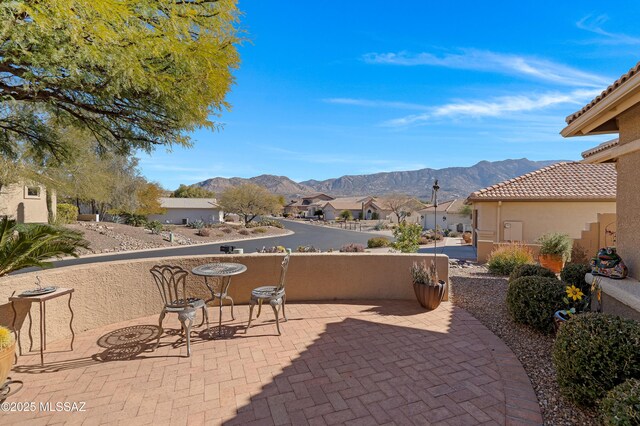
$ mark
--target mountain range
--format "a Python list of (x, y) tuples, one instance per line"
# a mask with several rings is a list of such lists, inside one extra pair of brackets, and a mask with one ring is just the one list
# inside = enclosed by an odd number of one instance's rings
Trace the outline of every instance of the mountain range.
[(541, 161), (533, 161), (523, 158), (490, 162), (481, 161), (471, 167), (452, 167), (440, 169), (423, 168), (418, 170), (385, 172), (363, 175), (346, 175), (341, 177), (323, 180), (311, 180), (296, 182), (285, 176), (263, 175), (250, 178), (228, 178), (216, 177), (194, 184), (208, 190), (219, 193), (230, 187), (250, 182), (263, 186), (273, 193), (284, 196), (288, 199), (312, 193), (321, 192), (334, 196), (382, 195), (395, 192), (408, 194), (423, 199), (429, 199), (431, 195), (431, 188), (435, 179), (439, 179), (440, 199), (466, 197), (473, 191), (522, 175), (558, 162), (561, 160)]

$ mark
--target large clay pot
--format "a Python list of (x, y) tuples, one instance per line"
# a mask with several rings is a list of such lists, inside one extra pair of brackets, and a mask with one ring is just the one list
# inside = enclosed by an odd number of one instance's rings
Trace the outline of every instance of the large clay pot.
[(424, 284), (414, 283), (413, 286), (416, 297), (421, 306), (429, 310), (434, 310), (439, 306), (445, 294), (446, 284), (444, 281), (440, 280), (437, 284)]
[(13, 365), (14, 360), (15, 356), (15, 347), (16, 343), (14, 340), (13, 344), (0, 351), (0, 387), (2, 387), (6, 381), (9, 374)]
[(539, 264), (555, 273), (560, 273), (563, 268), (564, 264), (563, 257), (559, 255), (552, 255), (543, 254), (539, 255)]

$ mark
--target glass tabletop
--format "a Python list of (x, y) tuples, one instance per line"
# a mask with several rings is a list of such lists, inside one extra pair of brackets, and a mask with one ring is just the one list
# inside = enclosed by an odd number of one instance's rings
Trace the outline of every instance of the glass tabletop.
[(236, 263), (211, 263), (198, 266), (192, 269), (192, 273), (195, 275), (208, 276), (227, 276), (236, 275), (244, 272), (248, 269), (245, 265)]

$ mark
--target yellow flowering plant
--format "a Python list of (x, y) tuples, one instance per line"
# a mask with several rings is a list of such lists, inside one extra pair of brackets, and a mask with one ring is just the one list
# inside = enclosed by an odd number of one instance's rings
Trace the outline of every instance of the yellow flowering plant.
[(2, 350), (12, 345), (14, 341), (14, 337), (13, 334), (9, 328), (2, 326), (0, 326), (0, 350)]

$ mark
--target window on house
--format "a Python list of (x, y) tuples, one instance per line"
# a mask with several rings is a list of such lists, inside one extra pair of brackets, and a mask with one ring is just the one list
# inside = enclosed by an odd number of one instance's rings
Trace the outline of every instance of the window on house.
[(26, 187), (26, 191), (25, 198), (40, 198), (40, 187)]

